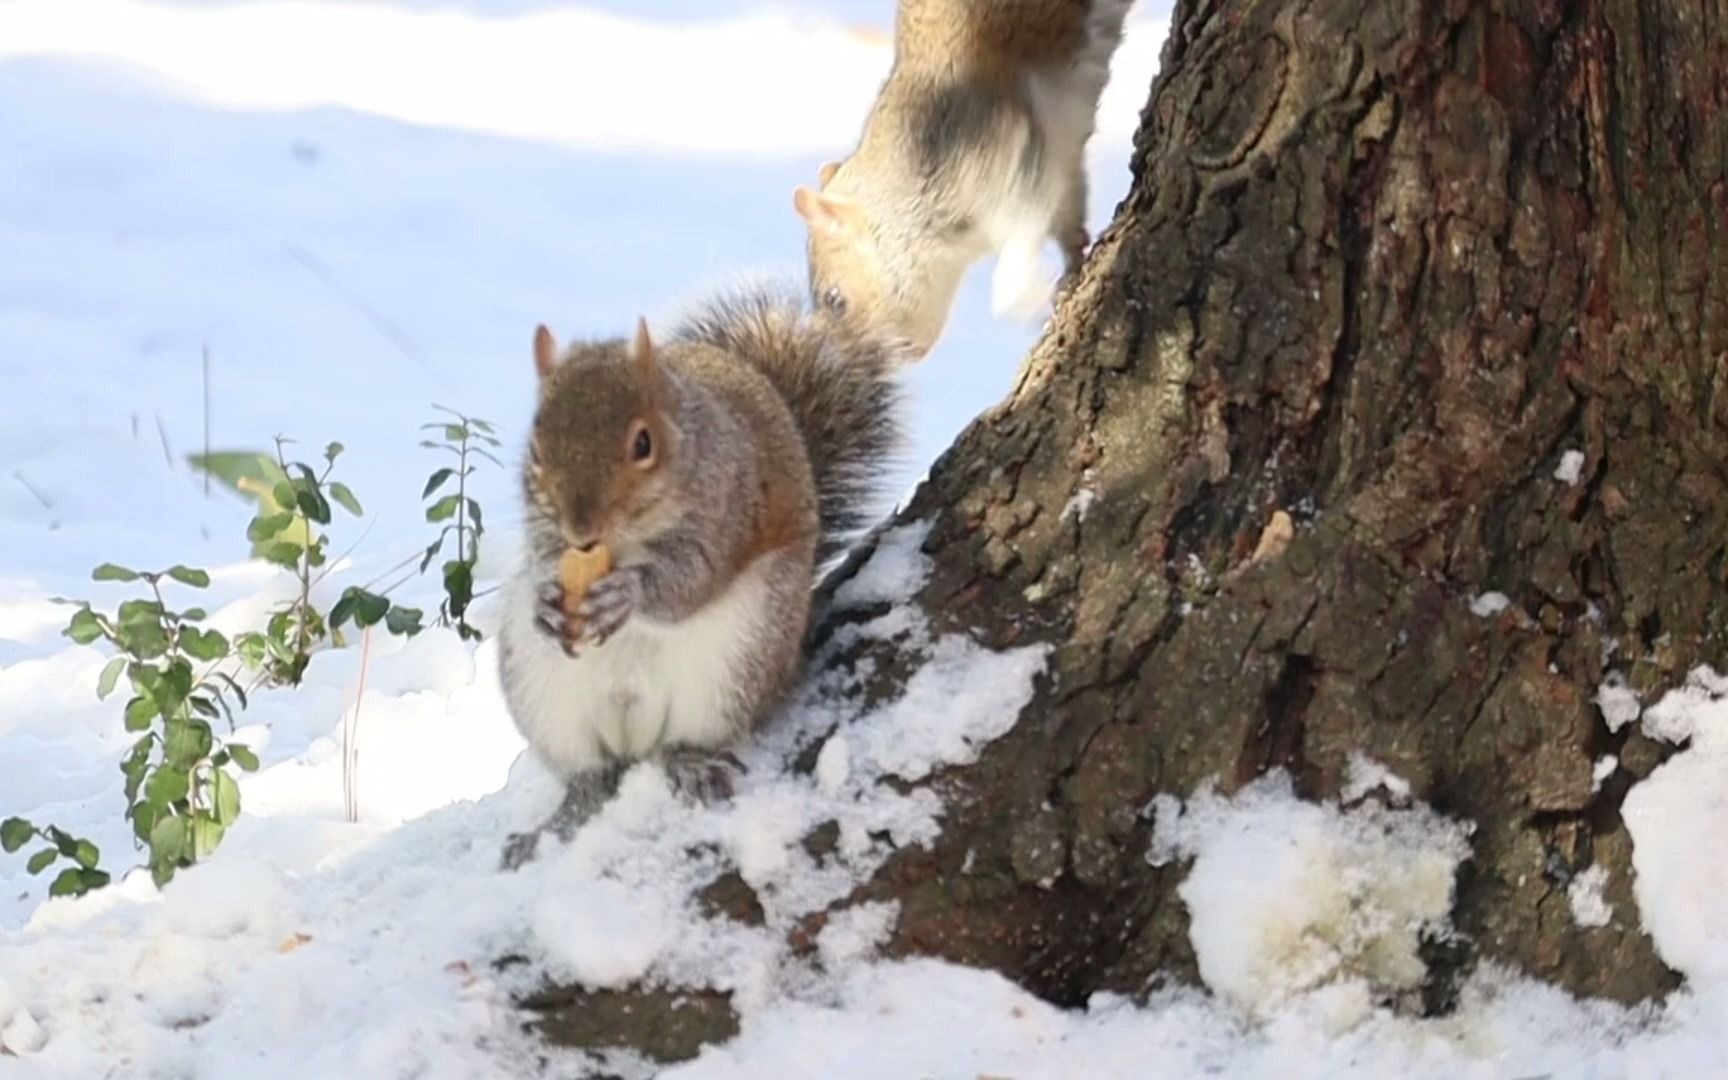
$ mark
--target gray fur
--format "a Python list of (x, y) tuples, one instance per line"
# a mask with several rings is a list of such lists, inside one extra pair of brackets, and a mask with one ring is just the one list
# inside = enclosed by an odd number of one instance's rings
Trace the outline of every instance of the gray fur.
[(847, 541), (869, 521), (880, 497), (883, 478), (902, 440), (898, 422), (900, 391), (891, 374), (897, 362), (892, 350), (837, 322), (808, 318), (795, 290), (758, 288), (724, 293), (693, 313), (677, 331), (678, 339), (709, 344), (753, 365), (775, 386), (797, 424), (811, 462), (819, 516), (818, 564), (841, 552)]
[[(538, 756), (572, 783), (570, 796), (547, 828), (567, 834), (610, 796), (620, 766), (643, 756), (664, 759), (680, 788), (702, 798), (724, 795), (730, 778), (715, 752), (764, 721), (781, 704), (801, 669), (818, 553), (837, 551), (844, 535), (862, 524), (898, 435), (892, 358), (885, 349), (805, 317), (796, 301), (755, 290), (718, 300), (655, 351), (651, 381), (622, 341), (576, 346), (547, 377), (534, 430), (542, 459), (539, 478), (526, 477), (528, 542), (522, 566), (507, 585), (499, 655), (501, 681), (513, 718)], [(565, 620), (557, 567), (568, 543), (602, 540), (614, 551), (614, 570), (588, 588), (576, 628)], [(624, 433), (646, 401), (665, 415), (660, 466), (622, 495)], [(513, 867), (533, 855), (531, 834), (513, 839), (504, 862)]]

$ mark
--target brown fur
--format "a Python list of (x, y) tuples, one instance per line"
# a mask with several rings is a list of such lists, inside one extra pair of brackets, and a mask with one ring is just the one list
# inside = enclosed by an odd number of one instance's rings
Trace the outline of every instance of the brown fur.
[(959, 66), (1009, 79), (1028, 68), (1066, 63), (1078, 49), (1090, 0), (901, 0), (896, 19), (896, 65), (939, 68)]

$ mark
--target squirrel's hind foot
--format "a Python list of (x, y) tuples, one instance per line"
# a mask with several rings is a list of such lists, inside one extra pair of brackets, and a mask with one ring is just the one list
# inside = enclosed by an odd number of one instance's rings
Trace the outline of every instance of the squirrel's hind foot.
[(736, 787), (736, 779), (745, 770), (735, 757), (726, 752), (684, 747), (671, 749), (661, 753), (662, 763), (673, 791), (706, 805), (731, 799)]
[(614, 764), (592, 772), (579, 775), (569, 780), (562, 803), (545, 822), (533, 830), (511, 834), (507, 839), (501, 852), (500, 869), (507, 872), (516, 870), (535, 858), (541, 837), (548, 832), (554, 833), (560, 840), (567, 842), (582, 824), (597, 813), (616, 790), (623, 766)]

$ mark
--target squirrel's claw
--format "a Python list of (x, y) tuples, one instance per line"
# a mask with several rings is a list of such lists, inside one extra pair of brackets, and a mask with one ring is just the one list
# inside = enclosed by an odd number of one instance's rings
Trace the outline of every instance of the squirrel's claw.
[(687, 747), (679, 747), (662, 752), (662, 760), (669, 782), (675, 791), (703, 805), (707, 805), (731, 799), (735, 790), (737, 777), (744, 772), (742, 764), (731, 754)]
[(534, 621), (538, 629), (563, 645), (567, 653), (571, 651), (569, 641), (569, 621), (564, 609), (563, 600), (564, 593), (561, 585), (555, 581), (541, 585), (537, 593)]
[(577, 639), (572, 633), (572, 625), (564, 604), (564, 591), (560, 583), (554, 581), (541, 586), (537, 594), (534, 621), (537, 628), (556, 642), (567, 657), (574, 658), (578, 655)]
[(629, 571), (614, 571), (591, 585), (578, 611), (583, 626), (579, 638), (582, 642), (597, 645), (603, 644), (626, 622), (635, 609), (640, 598), (641, 585), (639, 576)]

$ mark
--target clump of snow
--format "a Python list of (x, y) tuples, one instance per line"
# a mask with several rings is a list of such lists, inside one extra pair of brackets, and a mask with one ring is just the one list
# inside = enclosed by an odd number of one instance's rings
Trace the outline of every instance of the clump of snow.
[(1728, 979), (1728, 922), (1724, 916), (1724, 897), (1728, 897), (1728, 704), (1721, 675), (1702, 667), (1644, 712), (1644, 729), (1654, 737), (1690, 743), (1630, 790), (1621, 811), (1633, 840), (1634, 893), (1642, 922), (1666, 963), (1693, 979), (1720, 983)]
[(1570, 449), (1563, 452), (1553, 475), (1555, 479), (1569, 486), (1575, 486), (1580, 482), (1585, 456), (1583, 452), (1575, 449)]
[(1510, 598), (1496, 590), (1478, 595), (1473, 599), (1470, 609), (1473, 614), (1479, 617), (1488, 618), (1497, 615), (1508, 608), (1511, 604)]
[(850, 776), (850, 750), (843, 736), (832, 736), (825, 741), (816, 761), (815, 775), (818, 786), (824, 794), (837, 794)]
[(619, 988), (642, 977), (659, 954), (666, 949), (673, 936), (672, 918), (664, 908), (665, 891), (652, 885), (632, 889), (612, 880), (594, 880), (584, 873), (556, 874), (534, 910), (533, 923), (535, 938), (544, 949), (553, 976), (575, 980), (591, 987)]
[(28, 1011), (17, 1009), (0, 1030), (0, 1049), (15, 1056), (21, 1057), (38, 1053), (47, 1043), (47, 1034)]
[(1009, 730), (1032, 695), (1033, 680), (1043, 668), (1048, 649), (1044, 646), (1027, 646), (1000, 653), (988, 650), (959, 635), (946, 635), (932, 644), (922, 665), (907, 683), (903, 694), (865, 722), (855, 725), (846, 733), (851, 755), (875, 762), (881, 772), (916, 782), (940, 767), (973, 763), (981, 747)]
[(1358, 751), (1352, 751), (1347, 761), (1346, 774), (1339, 796), (1341, 802), (1346, 804), (1358, 802), (1376, 789), (1383, 789), (1395, 801), (1409, 800), (1411, 789), (1409, 782), (1398, 776), (1381, 763)]
[(1652, 738), (1679, 745), (1694, 737), (1700, 724), (1715, 714), (1710, 707), (1728, 695), (1728, 680), (1705, 665), (1690, 671), (1684, 684), (1666, 693), (1662, 699), (1644, 711), (1642, 715), (1644, 733)]
[(830, 971), (840, 971), (853, 964), (867, 960), (889, 939), (899, 914), (899, 904), (895, 902), (870, 902), (843, 909), (830, 917), (817, 938), (817, 946), (825, 968)]
[(1595, 699), (1598, 707), (1610, 732), (1617, 732), (1623, 727), (1639, 718), (1642, 708), (1637, 693), (1629, 687), (1620, 673), (1609, 673), (1599, 687)]
[(1619, 760), (1616, 755), (1605, 755), (1594, 763), (1592, 771), (1592, 793), (1599, 791), (1604, 783), (1611, 777), (1618, 768)]
[(854, 607), (904, 600), (922, 588), (931, 568), (931, 560), (921, 550), (932, 526), (931, 521), (917, 521), (889, 529), (882, 533), (868, 562), (851, 578), (836, 589), (834, 600), (839, 607)]
[(1168, 794), (1155, 800), (1154, 863), (1192, 857), (1194, 863), (1178, 892), (1187, 907), (1199, 970), (1208, 987), (1251, 1015), (1265, 1017), (1299, 993), (1344, 980), (1360, 979), (1381, 992), (1418, 986), (1427, 969), (1417, 952), (1422, 937), (1448, 934), (1455, 869), (1469, 854), (1466, 828), (1421, 806), (1396, 810), (1369, 803), (1347, 810), (1297, 799), (1287, 774), (1270, 774), (1225, 799), (1209, 784), (1184, 803)]
[(1587, 927), (1601, 927), (1610, 924), (1613, 912), (1612, 905), (1606, 900), (1603, 891), (1608, 881), (1608, 872), (1605, 866), (1597, 864), (1590, 866), (1574, 877), (1568, 887), (1568, 900), (1574, 918), (1579, 925)]

